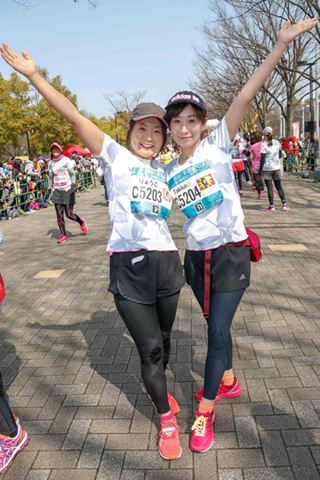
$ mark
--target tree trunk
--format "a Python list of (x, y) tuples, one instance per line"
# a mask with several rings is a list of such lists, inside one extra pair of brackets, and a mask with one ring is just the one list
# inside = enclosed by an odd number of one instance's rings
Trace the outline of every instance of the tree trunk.
[(287, 106), (286, 125), (286, 130), (285, 134), (286, 138), (290, 138), (289, 137), (292, 133), (292, 126), (294, 109), (293, 108), (293, 98), (292, 94), (287, 92)]

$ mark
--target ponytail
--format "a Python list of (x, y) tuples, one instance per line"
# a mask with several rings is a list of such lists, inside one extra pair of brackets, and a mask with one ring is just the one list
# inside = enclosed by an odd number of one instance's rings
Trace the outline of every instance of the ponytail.
[(273, 141), (272, 134), (269, 134), (268, 137), (268, 146), (272, 146), (273, 145)]

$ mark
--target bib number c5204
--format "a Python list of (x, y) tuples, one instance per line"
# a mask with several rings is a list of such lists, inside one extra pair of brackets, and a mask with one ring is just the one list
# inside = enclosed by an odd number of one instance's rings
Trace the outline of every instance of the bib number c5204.
[(200, 199), (201, 199), (201, 193), (200, 189), (196, 186), (187, 188), (179, 194), (177, 195), (176, 200), (177, 204), (180, 209), (182, 209), (188, 205), (191, 205), (195, 200)]
[(178, 206), (185, 215), (190, 218), (214, 207), (222, 202), (223, 198), (222, 192), (215, 178), (214, 173), (208, 161), (206, 160), (186, 168), (170, 178), (169, 183), (170, 192)]

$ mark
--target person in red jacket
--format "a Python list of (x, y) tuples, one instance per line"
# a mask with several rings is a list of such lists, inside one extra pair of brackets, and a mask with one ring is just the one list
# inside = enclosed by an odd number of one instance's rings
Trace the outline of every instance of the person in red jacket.
[(291, 170), (292, 164), (292, 152), (289, 139), (285, 138), (281, 138), (280, 141), (280, 142), (282, 146), (282, 150), (284, 150), (286, 155), (288, 169), (289, 166), (289, 170)]

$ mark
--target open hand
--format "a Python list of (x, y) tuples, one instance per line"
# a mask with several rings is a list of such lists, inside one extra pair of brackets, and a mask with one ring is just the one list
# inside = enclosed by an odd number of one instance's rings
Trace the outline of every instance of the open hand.
[(278, 37), (278, 41), (286, 45), (286, 46), (299, 35), (309, 30), (314, 27), (317, 23), (317, 18), (313, 18), (311, 19), (307, 19), (303, 21), (293, 25), (290, 27), (291, 22), (287, 21), (280, 31)]
[(15, 70), (28, 78), (30, 78), (37, 70), (37, 66), (33, 59), (24, 51), (22, 52), (22, 56), (19, 55), (5, 43), (2, 43), (2, 46), (0, 46), (1, 55), (4, 60)]

